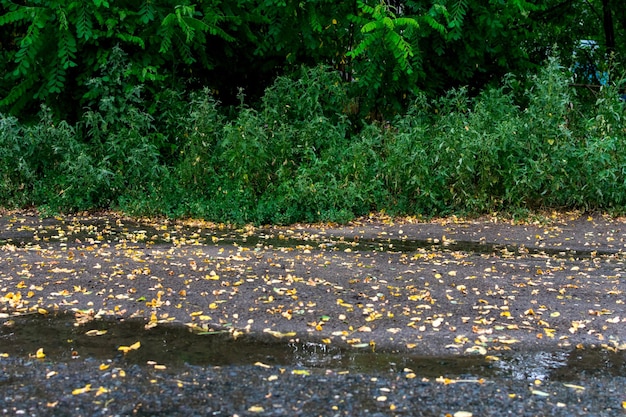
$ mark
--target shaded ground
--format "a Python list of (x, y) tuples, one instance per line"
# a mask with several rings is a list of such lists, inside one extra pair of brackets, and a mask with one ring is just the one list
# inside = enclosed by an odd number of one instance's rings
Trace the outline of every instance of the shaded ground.
[[(611, 354), (622, 364), (626, 347), (626, 319), (624, 271), (626, 222), (601, 216), (562, 215), (536, 224), (514, 225), (489, 218), (472, 221), (447, 220), (428, 223), (371, 218), (345, 226), (304, 226), (230, 229), (220, 225), (131, 220), (110, 215), (45, 219), (23, 213), (0, 216), (0, 319), (8, 329), (21, 325), (24, 314), (46, 317), (56, 312), (72, 312), (74, 322), (86, 333), (99, 318), (140, 319), (145, 330), (171, 325), (185, 326), (200, 334), (223, 332), (231, 338), (310, 342), (326, 347), (431, 356), (476, 355), (489, 364), (522, 352), (569, 352), (564, 359), (596, 347)], [(352, 415), (355, 411), (411, 415), (443, 415), (473, 408), (475, 415), (502, 415), (501, 410), (521, 415), (616, 415), (626, 402), (624, 379), (618, 375), (580, 375), (589, 385), (579, 388), (540, 385), (558, 384), (531, 372), (525, 378), (459, 383), (414, 374), (411, 369), (396, 369), (389, 375), (325, 373), (302, 375), (287, 367), (185, 368), (177, 376), (162, 377), (168, 371), (132, 364), (120, 353), (111, 356), (110, 371), (84, 361), (41, 363), (34, 352), (21, 352), (10, 347), (12, 330), (0, 340), (0, 353), (5, 352), (5, 373), (1, 382), (34, 410), (70, 410), (70, 404), (90, 404), (80, 412), (92, 415), (94, 406), (104, 414), (173, 413), (172, 406), (184, 413), (215, 414)], [(141, 377), (145, 384), (130, 384), (152, 401), (114, 401), (118, 409), (104, 407), (111, 390), (130, 396), (134, 395), (127, 382)], [(32, 388), (18, 381), (44, 378), (49, 372), (57, 372), (45, 382), (56, 391), (44, 401), (32, 395)], [(186, 389), (205, 392), (208, 377), (220, 398), (202, 396), (201, 405), (192, 407)], [(123, 380), (114, 371), (129, 366), (128, 381), (97, 396), (97, 380), (104, 379), (113, 384)], [(74, 382), (72, 375), (82, 367), (96, 374)], [(334, 398), (327, 389), (342, 391), (334, 410), (327, 400)], [(6, 412), (10, 415), (15, 396), (5, 396)], [(418, 413), (410, 406), (418, 396), (424, 409)], [(242, 396), (238, 401), (228, 396), (228, 387)], [(85, 392), (71, 393), (89, 382), (93, 386)], [(249, 388), (244, 395), (238, 385), (244, 379)], [(18, 364), (22, 377), (10, 376)], [(287, 392), (301, 386), (302, 396)], [(232, 372), (230, 382), (222, 374)], [(62, 391), (68, 400), (56, 398)]]

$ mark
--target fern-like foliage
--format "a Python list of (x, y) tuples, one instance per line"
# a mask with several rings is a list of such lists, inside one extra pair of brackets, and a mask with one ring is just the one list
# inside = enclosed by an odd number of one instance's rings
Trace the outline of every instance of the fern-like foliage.
[(9, 59), (1, 67), (4, 72), (0, 77), (0, 92), (4, 92), (0, 98), (0, 112), (19, 114), (26, 108), (38, 108), (37, 102), (43, 102), (57, 111), (74, 102), (80, 110), (90, 96), (88, 81), (99, 74), (108, 63), (113, 48), (117, 45), (131, 54), (128, 72), (137, 84), (174, 78), (180, 61), (188, 65), (199, 62), (205, 67), (210, 64), (206, 57), (207, 43), (215, 37), (231, 43), (235, 39), (221, 27), (233, 18), (223, 16), (218, 0), (203, 2), (198, 6), (186, 0), (168, 0), (162, 1), (146, 0), (125, 3), (100, 0), (26, 0), (22, 1), (0, 0), (0, 28), (13, 37), (2, 56)]
[[(414, 55), (412, 47), (409, 40), (413, 34), (419, 29), (419, 24), (416, 19), (409, 17), (397, 17), (383, 1), (374, 7), (372, 7), (359, 1), (359, 5), (364, 14), (370, 14), (371, 20), (365, 22), (360, 31), (364, 35), (361, 41), (347, 55), (352, 58), (358, 58), (369, 52), (386, 54), (386, 52), (390, 53), (399, 69), (406, 74), (413, 73), (410, 58)], [(379, 49), (372, 49), (376, 45)]]
[(450, 8), (450, 12), (448, 16), (448, 27), (450, 30), (447, 37), (452, 40), (459, 40), (462, 36), (462, 31), (463, 23), (465, 16), (467, 12), (468, 6), (467, 0), (455, 0), (452, 4)]

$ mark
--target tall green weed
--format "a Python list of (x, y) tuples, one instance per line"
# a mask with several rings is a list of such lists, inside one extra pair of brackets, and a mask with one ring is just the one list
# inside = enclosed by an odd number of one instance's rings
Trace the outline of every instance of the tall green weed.
[(246, 104), (242, 93), (240, 105), (227, 112), (208, 90), (189, 94), (178, 90), (160, 92), (157, 103), (145, 103), (139, 86), (129, 85), (124, 54), (119, 50), (111, 56), (117, 57), (90, 84), (92, 101), (77, 124), (55, 121), (50, 110), (43, 107), (38, 124), (23, 125), (13, 118), (0, 115), (0, 204), (7, 206), (36, 205), (52, 212), (114, 207), (135, 214), (201, 217), (219, 221), (287, 224), (302, 221), (343, 221), (381, 209), (395, 214), (442, 215), (454, 213), (477, 214), (498, 211), (516, 213), (536, 209), (578, 209), (623, 211), (626, 201), (626, 128), (624, 124), (624, 103), (619, 99), (620, 83), (605, 86), (593, 103), (586, 102), (570, 86), (570, 74), (551, 59), (540, 72), (524, 80), (507, 77), (499, 87), (488, 88), (473, 97), (462, 87), (434, 100), (418, 94), (405, 112), (389, 121), (353, 125), (347, 111), (350, 101), (344, 85), (335, 73), (324, 68), (303, 69), (298, 77), (280, 77), (255, 107)]

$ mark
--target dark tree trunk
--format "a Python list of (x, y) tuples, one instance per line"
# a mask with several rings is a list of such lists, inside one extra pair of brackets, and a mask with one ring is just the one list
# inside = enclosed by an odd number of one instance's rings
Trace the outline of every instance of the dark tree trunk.
[(605, 38), (605, 42), (607, 53), (612, 53), (615, 49), (615, 36), (612, 13), (610, 5), (610, 0), (602, 0), (603, 12), (603, 25)]

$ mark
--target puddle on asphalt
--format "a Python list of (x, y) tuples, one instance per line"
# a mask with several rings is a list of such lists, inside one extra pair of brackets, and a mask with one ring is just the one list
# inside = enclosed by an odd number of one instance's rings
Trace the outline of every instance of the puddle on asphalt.
[(22, 226), (16, 225), (10, 232), (5, 232), (0, 238), (0, 245), (10, 244), (22, 247), (35, 245), (44, 247), (48, 244), (70, 242), (88, 244), (114, 244), (123, 242), (152, 245), (183, 244), (195, 244), (217, 246), (231, 245), (253, 249), (291, 249), (333, 251), (379, 251), (408, 253), (423, 250), (445, 252), (463, 252), (477, 255), (494, 254), (499, 256), (512, 257), (524, 255), (541, 255), (565, 259), (587, 259), (599, 256), (613, 256), (621, 254), (621, 251), (576, 250), (557, 248), (540, 248), (484, 242), (429, 239), (389, 238), (352, 239), (315, 234), (310, 236), (283, 234), (265, 233), (261, 230), (254, 233), (232, 228), (208, 229), (172, 225), (165, 231), (130, 221), (116, 223), (115, 219), (103, 219), (83, 220), (79, 222), (61, 223), (53, 219), (44, 219), (43, 224), (36, 227)]
[[(98, 360), (121, 359), (132, 364), (144, 365), (149, 361), (167, 365), (169, 369), (186, 364), (200, 366), (243, 366), (261, 362), (268, 365), (366, 373), (400, 372), (409, 367), (418, 377), (435, 378), (440, 376), (453, 377), (509, 378), (517, 380), (572, 381), (579, 380), (581, 375), (598, 376), (626, 376), (626, 352), (615, 353), (591, 348), (549, 352), (541, 351), (512, 353), (498, 361), (490, 362), (481, 356), (422, 357), (408, 353), (386, 352), (345, 348), (313, 342), (299, 341), (270, 340), (266, 334), (256, 337), (245, 335), (234, 340), (230, 334), (196, 334), (181, 326), (161, 325), (145, 331), (143, 321), (135, 320), (118, 321), (112, 320), (94, 320), (76, 327), (72, 315), (60, 314), (48, 316), (34, 315), (1, 319), (0, 324), (0, 354), (7, 354), (12, 358), (29, 358), (40, 348), (44, 349), (47, 361), (62, 362), (83, 360), (89, 358)], [(121, 346), (129, 346), (139, 341), (142, 347), (125, 355), (117, 349)], [(107, 331), (100, 336), (88, 336), (88, 331)]]

